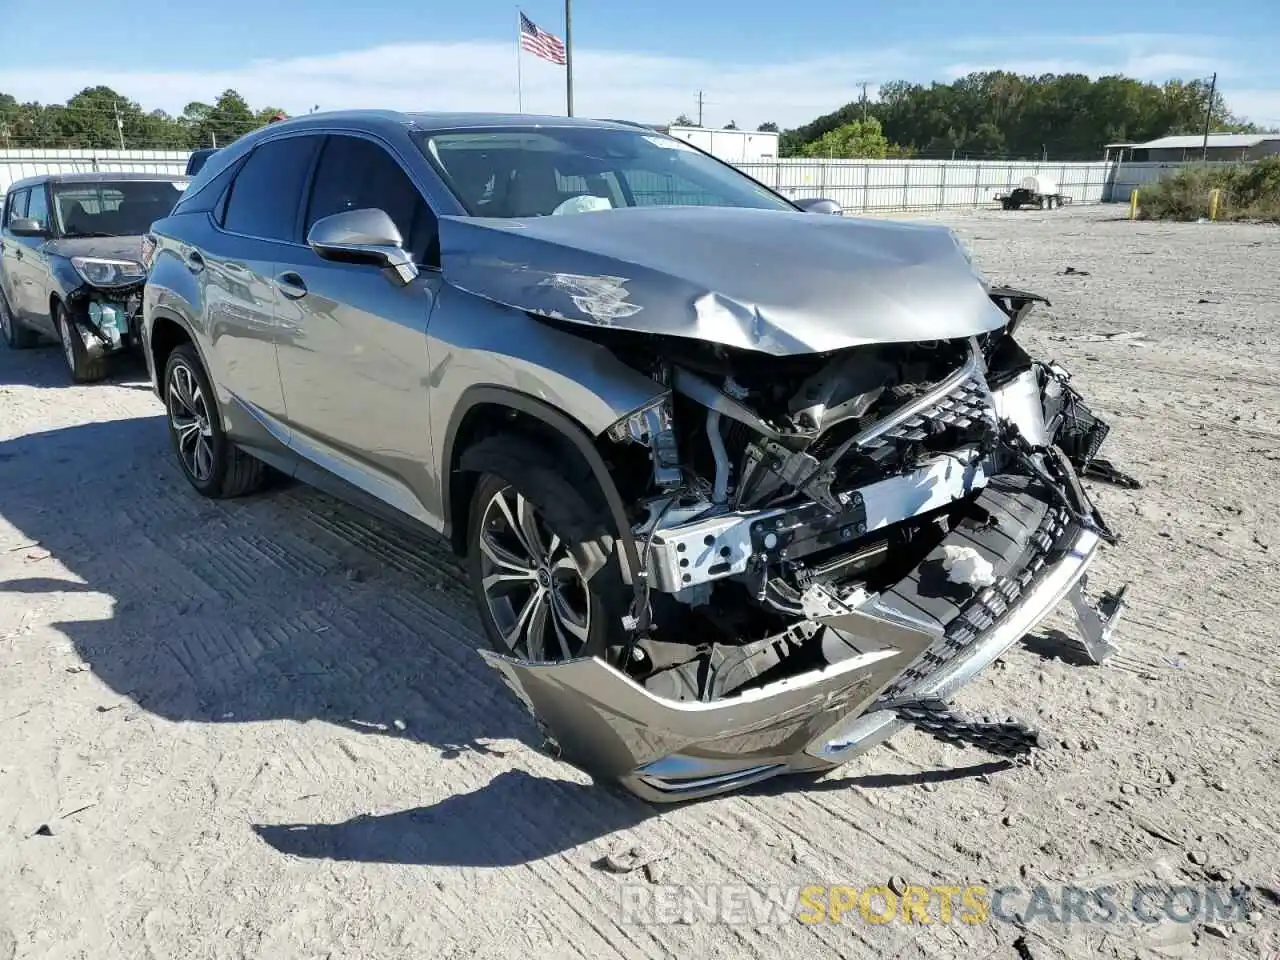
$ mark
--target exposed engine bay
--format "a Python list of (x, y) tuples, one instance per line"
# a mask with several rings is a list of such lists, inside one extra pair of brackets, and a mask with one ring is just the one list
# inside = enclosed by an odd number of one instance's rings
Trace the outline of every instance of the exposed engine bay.
[(142, 297), (145, 280), (133, 284), (101, 288), (86, 283), (74, 291), (67, 298), (66, 305), (69, 315), (80, 332), (90, 357), (98, 357), (136, 348), (141, 327)]
[[(870, 344), (822, 354), (776, 357), (711, 343), (610, 330), (596, 335), (615, 354), (669, 388), (660, 401), (636, 412), (610, 430), (608, 458), (632, 524), (643, 570), (626, 624), (628, 640), (609, 651), (609, 663), (664, 700), (718, 701), (865, 653), (857, 638), (905, 628), (931, 639), (925, 658), (957, 644), (955, 632), (982, 633), (1051, 560), (1056, 541), (1066, 528), (1091, 531), (1107, 543), (1116, 541), (1080, 483), (1110, 429), (1090, 412), (1062, 367), (1032, 359), (1013, 336), (1037, 296), (993, 288), (990, 297), (1010, 318), (1005, 328), (974, 337), (911, 343)], [(821, 618), (856, 617), (858, 631), (835, 629)], [(909, 683), (899, 678), (884, 696), (909, 695)]]

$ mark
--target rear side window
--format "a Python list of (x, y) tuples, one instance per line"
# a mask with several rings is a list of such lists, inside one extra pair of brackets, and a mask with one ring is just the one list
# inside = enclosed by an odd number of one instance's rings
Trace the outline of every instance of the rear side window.
[(318, 219), (347, 210), (377, 208), (387, 213), (400, 231), (405, 248), (419, 264), (437, 266), (439, 261), (436, 217), (406, 173), (388, 151), (372, 141), (358, 137), (335, 135), (329, 137), (322, 152), (316, 173), (303, 236)]
[(223, 227), (228, 231), (262, 239), (292, 241), (296, 239), (297, 218), (305, 182), (319, 141), (318, 137), (293, 137), (264, 144), (252, 152), (233, 182), (223, 221)]
[(190, 187), (183, 193), (182, 198), (172, 211), (172, 216), (199, 213), (215, 213), (215, 219), (221, 224), (229, 192), (228, 186), (247, 158), (242, 157), (226, 166), (211, 178), (202, 179), (194, 190)]

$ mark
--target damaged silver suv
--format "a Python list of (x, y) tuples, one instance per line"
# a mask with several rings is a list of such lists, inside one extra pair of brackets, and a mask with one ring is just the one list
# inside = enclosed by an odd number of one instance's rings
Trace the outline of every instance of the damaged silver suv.
[(254, 490), (268, 464), (358, 503), (445, 534), (465, 560), (491, 650), (481, 654), (534, 713), (560, 755), (655, 802), (707, 796), (785, 772), (823, 770), (844, 762), (907, 724), (1000, 753), (1030, 749), (1036, 732), (1015, 722), (981, 722), (950, 709), (950, 695), (1071, 596), (1091, 656), (1105, 656), (1124, 591), (1086, 602), (1083, 579), (1101, 544), (1116, 540), (1081, 484), (1106, 433), (1059, 367), (1031, 359), (1016, 342), (1017, 327), (1038, 297), (990, 285), (946, 227), (844, 218), (830, 201), (792, 202), (690, 145), (631, 124), (552, 118), (355, 112), (311, 115), (254, 132), (211, 156), (170, 216), (155, 225), (144, 303), (144, 348), (181, 468), (198, 492), (220, 498)]
[(60, 342), (71, 377), (77, 383), (95, 381), (106, 375), (109, 356), (138, 347), (143, 283), (142, 241), (151, 224), (171, 211), (187, 178), (159, 173), (53, 173), (18, 181), (8, 188), (0, 237), (0, 333), (13, 349), (36, 346), (42, 334)]

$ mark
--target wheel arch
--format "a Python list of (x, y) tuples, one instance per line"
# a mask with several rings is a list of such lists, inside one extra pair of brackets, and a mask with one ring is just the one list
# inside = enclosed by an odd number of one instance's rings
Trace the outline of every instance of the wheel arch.
[(564, 452), (583, 461), (598, 485), (617, 532), (622, 549), (620, 568), (625, 585), (638, 585), (634, 572), (640, 570), (638, 549), (627, 519), (624, 503), (592, 435), (579, 423), (549, 404), (523, 393), (502, 386), (473, 386), (464, 392), (454, 410), (445, 435), (441, 459), (442, 469), (441, 498), (445, 531), (456, 553), (463, 556), (466, 551), (467, 512), (478, 474), (464, 465), (465, 454), (482, 438), (504, 430), (526, 434), (538, 440), (558, 444)]
[(172, 351), (180, 344), (186, 342), (191, 344), (207, 374), (211, 377), (212, 373), (199, 341), (188, 323), (172, 311), (158, 308), (153, 311), (143, 347), (155, 390), (160, 394), (165, 366)]

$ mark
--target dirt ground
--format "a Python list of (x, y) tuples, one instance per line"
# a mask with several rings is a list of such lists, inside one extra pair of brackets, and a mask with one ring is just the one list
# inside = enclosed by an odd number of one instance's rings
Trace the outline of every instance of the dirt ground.
[[(184, 484), (168, 450), (160, 407), (136, 367), (101, 385), (69, 387), (57, 348), (0, 353), (0, 960), (153, 958), (742, 957), (1255, 957), (1280, 949), (1280, 802), (1280, 230), (1247, 225), (1127, 223), (1114, 208), (948, 215), (993, 279), (1045, 293), (1054, 303), (1032, 316), (1028, 346), (1061, 360), (1114, 429), (1105, 452), (1148, 484), (1141, 492), (1092, 486), (1123, 541), (1095, 566), (1094, 588), (1133, 583), (1118, 656), (1103, 667), (1076, 666), (1049, 635), (1030, 638), (966, 689), (960, 704), (1038, 722), (1053, 744), (1032, 763), (1013, 766), (909, 732), (819, 782), (781, 781), (742, 795), (662, 810), (600, 786), (541, 752), (533, 724), (472, 650), (481, 642), (459, 568), (439, 542), (410, 539), (296, 484), (231, 504), (203, 502)], [(985, 922), (871, 923), (855, 909), (840, 921), (624, 923), (623, 898), (654, 893), (657, 884), (871, 887), (889, 883), (1043, 887), (1152, 884), (1247, 888), (1252, 915), (1232, 922), (1060, 923), (1041, 915)], [(665, 858), (631, 874), (600, 869), (600, 859), (638, 845)]]

